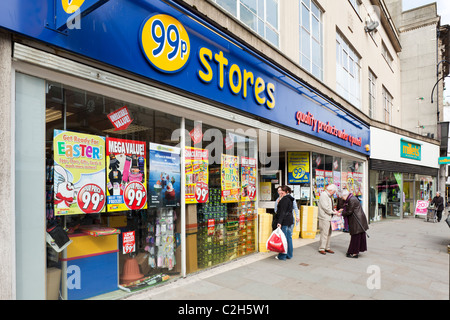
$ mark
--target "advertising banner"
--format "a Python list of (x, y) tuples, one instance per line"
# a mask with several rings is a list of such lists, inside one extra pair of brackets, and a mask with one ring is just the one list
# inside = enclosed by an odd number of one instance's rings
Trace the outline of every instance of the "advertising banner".
[(310, 156), (309, 152), (288, 152), (288, 184), (292, 184), (309, 183), (310, 181)]
[(98, 136), (59, 130), (54, 130), (53, 148), (54, 152), (54, 211), (56, 216), (61, 215), (86, 214), (105, 212), (106, 195), (105, 190), (105, 138)]
[(256, 201), (256, 181), (257, 177), (256, 164), (256, 159), (254, 158), (241, 157), (241, 201)]
[(208, 151), (209, 150), (191, 147), (186, 147), (185, 158), (186, 187), (185, 194), (185, 200), (186, 204), (199, 203), (203, 203), (208, 201), (209, 193), (208, 182), (209, 178), (208, 165)]
[(422, 215), (427, 216), (427, 214), (429, 203), (427, 200), (417, 200), (415, 211), (415, 215)]
[(144, 182), (147, 176), (147, 172), (146, 159), (147, 155), (145, 142), (130, 140), (118, 139), (107, 137), (106, 142), (107, 168), (108, 168), (107, 181), (108, 196), (107, 197), (107, 206), (108, 212), (112, 212), (130, 210), (138, 210), (147, 208), (147, 193), (146, 186)]
[(149, 166), (150, 164), (149, 185), (150, 196), (149, 203), (149, 207), (172, 207), (180, 205), (181, 195), (181, 187), (180, 148), (164, 145), (154, 143), (150, 143), (149, 148)]
[(239, 169), (239, 157), (237, 156), (222, 154), (221, 157), (221, 183), (222, 203), (240, 202), (240, 192)]

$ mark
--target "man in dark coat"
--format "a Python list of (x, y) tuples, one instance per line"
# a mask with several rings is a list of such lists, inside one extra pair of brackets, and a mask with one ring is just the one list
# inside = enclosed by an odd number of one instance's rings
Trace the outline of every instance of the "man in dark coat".
[(438, 191), (432, 201), (431, 204), (434, 204), (437, 211), (437, 219), (439, 223), (442, 217), (442, 212), (444, 209), (444, 200), (439, 191)]

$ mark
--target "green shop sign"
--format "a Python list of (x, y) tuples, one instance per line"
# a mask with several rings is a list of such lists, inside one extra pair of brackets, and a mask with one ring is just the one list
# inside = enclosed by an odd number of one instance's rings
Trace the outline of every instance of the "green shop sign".
[(416, 160), (421, 160), (421, 145), (416, 143), (411, 142), (403, 139), (401, 139), (400, 149), (400, 156), (403, 158), (411, 159)]

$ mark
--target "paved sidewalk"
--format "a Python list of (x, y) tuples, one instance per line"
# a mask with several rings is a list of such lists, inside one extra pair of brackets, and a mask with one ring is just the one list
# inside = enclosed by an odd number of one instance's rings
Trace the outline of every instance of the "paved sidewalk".
[(350, 237), (347, 233), (333, 232), (331, 247), (337, 253), (322, 255), (318, 253), (318, 236), (314, 239), (294, 239), (294, 256), (292, 260), (280, 261), (274, 259), (275, 253), (257, 253), (235, 261), (144, 291), (128, 296), (126, 300), (279, 300), (321, 299), (342, 300), (354, 299), (375, 300), (449, 300), (449, 256), (447, 246), (450, 242), (450, 229), (445, 222), (435, 223), (425, 222), (421, 219), (408, 218), (401, 220), (391, 220), (371, 224), (369, 229), (368, 250), (357, 259), (350, 259), (345, 256)]

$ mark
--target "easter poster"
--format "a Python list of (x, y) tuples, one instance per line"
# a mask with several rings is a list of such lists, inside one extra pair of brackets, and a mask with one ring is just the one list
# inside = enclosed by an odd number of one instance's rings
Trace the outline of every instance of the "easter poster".
[(147, 191), (145, 181), (147, 175), (146, 156), (147, 158), (146, 142), (106, 137), (106, 149), (107, 191), (107, 208), (108, 212), (112, 212), (132, 210), (138, 210), (147, 208)]
[(150, 143), (149, 148), (149, 180), (148, 184), (149, 192), (149, 207), (172, 207), (180, 205), (181, 197), (181, 175), (180, 148), (164, 145), (154, 143)]
[(105, 212), (106, 195), (105, 190), (105, 137), (60, 130), (54, 130), (53, 148), (54, 150), (54, 198), (55, 216), (81, 214), (88, 214)]

